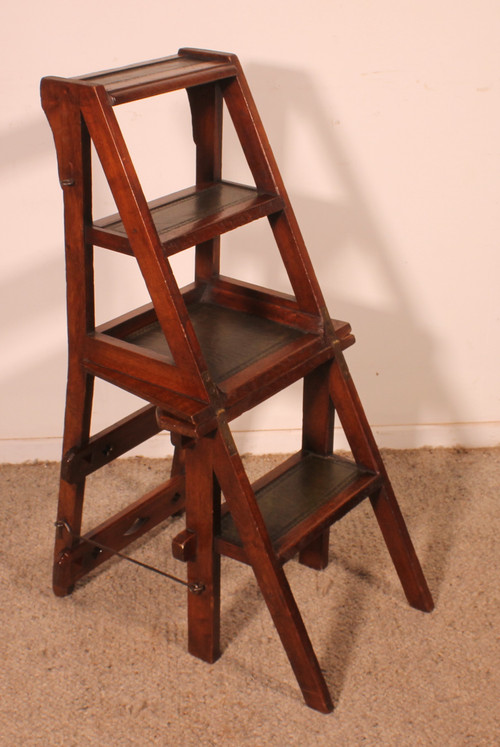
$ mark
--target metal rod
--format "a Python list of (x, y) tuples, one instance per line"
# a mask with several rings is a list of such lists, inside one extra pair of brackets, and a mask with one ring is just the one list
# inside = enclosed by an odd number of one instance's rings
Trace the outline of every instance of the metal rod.
[(189, 591), (195, 594), (199, 594), (204, 591), (205, 586), (196, 582), (188, 582), (167, 572), (150, 565), (134, 558), (103, 544), (89, 538), (82, 537), (74, 533), (68, 523), (64, 520), (55, 522), (55, 526), (60, 529), (64, 528), (75, 539), (81, 542), (90, 544), (102, 551), (108, 552), (136, 565), (160, 575), (170, 580), (187, 587)]

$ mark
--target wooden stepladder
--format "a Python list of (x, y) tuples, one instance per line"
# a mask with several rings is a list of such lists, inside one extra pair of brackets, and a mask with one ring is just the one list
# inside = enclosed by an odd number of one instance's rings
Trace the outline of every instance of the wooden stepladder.
[[(332, 710), (331, 698), (282, 566), (297, 553), (301, 562), (318, 570), (327, 566), (329, 526), (365, 498), (369, 498), (410, 605), (429, 612), (434, 604), (344, 358), (344, 350), (355, 341), (348, 324), (330, 319), (290, 203), (238, 59), (234, 55), (182, 48), (177, 55), (125, 68), (68, 79), (49, 77), (42, 79), (42, 104), (55, 137), (60, 181), (64, 194), (69, 354), (66, 414), (54, 562), (54, 592), (62, 596), (71, 592), (77, 580), (169, 516), (185, 509), (186, 527), (173, 541), (173, 555), (187, 563), (189, 651), (210, 663), (220, 656), (220, 555), (226, 555), (251, 565), (307, 704), (323, 713)], [(194, 186), (147, 203), (114, 112), (114, 106), (180, 89), (187, 90), (196, 147), (196, 178)], [(171, 478), (82, 537), (81, 530), (85, 477), (164, 429), (169, 431), (176, 446)], [(301, 451), (255, 483), (250, 485), (231, 432), (230, 421), (301, 378), (303, 382), (303, 434)], [(294, 293), (287, 295), (220, 275), (221, 235), (266, 216), (269, 222)], [(96, 327), (94, 313), (93, 252), (95, 245), (135, 257), (151, 298), (151, 303)], [(89, 434), (95, 376), (139, 396), (147, 405), (94, 436)], [(232, 120), (255, 183), (249, 186), (222, 180), (222, 126), (223, 102)], [(96, 220), (92, 214), (92, 142), (116, 203), (118, 214)], [(172, 255), (195, 245), (194, 282), (180, 290), (168, 261)], [(333, 418), (336, 410), (353, 453), (352, 462), (333, 455)]]

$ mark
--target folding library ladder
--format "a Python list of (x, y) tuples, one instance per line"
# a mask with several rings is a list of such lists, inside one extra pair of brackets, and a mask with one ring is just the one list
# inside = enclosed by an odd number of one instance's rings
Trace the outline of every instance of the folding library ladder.
[[(54, 593), (65, 596), (85, 574), (168, 517), (185, 509), (186, 529), (173, 540), (173, 555), (187, 562), (189, 652), (211, 663), (220, 656), (220, 554), (251, 565), (307, 704), (323, 713), (332, 710), (331, 698), (282, 566), (296, 553), (302, 563), (319, 570), (327, 565), (329, 527), (365, 498), (369, 498), (410, 605), (430, 612), (433, 602), (342, 352), (354, 341), (347, 323), (331, 321), (293, 212), (239, 61), (235, 55), (181, 48), (177, 55), (120, 69), (68, 79), (45, 77), (41, 83), (42, 104), (53, 131), (64, 198), (69, 352), (67, 398), (54, 565)], [(184, 190), (147, 203), (113, 109), (116, 105), (180, 89), (187, 89), (196, 147), (196, 183)], [(171, 479), (81, 537), (80, 533), (86, 476), (164, 429), (171, 432), (175, 450)], [(252, 485), (247, 477), (229, 426), (232, 420), (299, 379), (303, 379), (303, 431), (301, 451)], [(219, 266), (221, 235), (267, 216), (295, 295), (286, 295), (220, 275)], [(97, 327), (94, 320), (93, 246), (131, 255), (136, 258), (152, 302)], [(147, 401), (147, 406), (90, 437), (93, 382), (97, 376)], [(226, 104), (256, 185), (248, 186), (222, 180), (222, 104)], [(117, 205), (118, 214), (95, 220), (92, 214), (92, 142)], [(179, 290), (169, 263), (170, 256), (195, 245), (194, 282)], [(333, 456), (333, 417), (336, 409), (351, 448), (353, 462)]]

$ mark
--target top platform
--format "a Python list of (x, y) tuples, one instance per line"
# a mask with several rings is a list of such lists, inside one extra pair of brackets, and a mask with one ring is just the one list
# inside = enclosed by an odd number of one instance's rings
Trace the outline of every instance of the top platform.
[(110, 97), (112, 105), (120, 104), (171, 91), (233, 77), (237, 74), (236, 58), (232, 54), (208, 52), (202, 50), (180, 49), (177, 55), (120, 68), (80, 76), (70, 80), (96, 86), (103, 86)]

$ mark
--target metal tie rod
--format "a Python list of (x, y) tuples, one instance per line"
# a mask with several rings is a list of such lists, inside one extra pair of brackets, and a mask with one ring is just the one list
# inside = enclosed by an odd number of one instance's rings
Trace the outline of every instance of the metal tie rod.
[(57, 529), (65, 529), (74, 539), (84, 543), (90, 544), (101, 550), (109, 553), (152, 572), (156, 573), (170, 580), (187, 587), (190, 592), (194, 594), (200, 594), (205, 590), (205, 586), (197, 582), (188, 582), (165, 571), (134, 558), (94, 540), (75, 534), (65, 519), (54, 523)]

